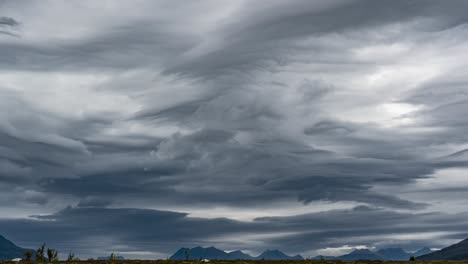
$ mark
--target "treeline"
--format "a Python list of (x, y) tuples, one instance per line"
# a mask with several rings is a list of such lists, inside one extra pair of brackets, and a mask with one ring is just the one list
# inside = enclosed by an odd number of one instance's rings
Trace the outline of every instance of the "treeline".
[[(34, 255), (34, 252), (29, 250), (25, 251), (24, 256), (24, 260), (26, 261), (47, 262), (59, 262), (58, 251), (52, 248), (47, 248), (46, 250), (46, 245), (44, 242), (36, 251)], [(75, 257), (74, 253), (70, 252), (67, 257), (67, 261), (75, 261), (80, 260), (76, 257)]]
[[(23, 260), (30, 262), (38, 262), (43, 263), (48, 262), (46, 263), (56, 262), (60, 261), (58, 256), (59, 252), (56, 250), (52, 248), (46, 248), (46, 244), (44, 242), (36, 251), (36, 252), (29, 250), (25, 251)], [(65, 260), (69, 262), (75, 261), (79, 261), (80, 259), (72, 252), (70, 252)], [(114, 261), (119, 260), (117, 255), (113, 253), (112, 252), (108, 258), (108, 260)], [(87, 260), (89, 261), (93, 261), (95, 260), (91, 258)]]

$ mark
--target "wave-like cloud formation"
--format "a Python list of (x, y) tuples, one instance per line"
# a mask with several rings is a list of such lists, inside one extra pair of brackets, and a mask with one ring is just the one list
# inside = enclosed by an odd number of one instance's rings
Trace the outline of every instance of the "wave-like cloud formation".
[[(0, 14), (0, 216), (7, 227), (0, 230), (31, 245), (43, 241), (43, 230), (50, 230), (50, 240), (61, 244), (67, 240), (83, 254), (97, 253), (85, 245), (90, 241), (110, 247), (109, 238), (123, 247), (132, 243), (132, 251), (164, 255), (181, 246), (222, 243), (222, 248), (248, 248), (255, 250), (292, 245), (287, 250), (292, 253), (305, 253), (324, 248), (355, 244), (373, 246), (398, 244), (414, 248), (428, 244), (423, 238), (430, 237), (432, 247), (444, 244), (465, 228), (453, 219), (466, 220), (462, 197), (468, 188), (464, 175), (467, 167), (467, 60), (467, 1), (301, 1), (214, 1), (176, 3), (172, 1), (127, 1), (115, 3), (37, 1), (33, 2), (3, 1)], [(92, 220), (94, 227), (73, 219), (72, 214), (79, 219), (87, 215), (123, 221), (107, 224)], [(8, 230), (25, 227), (26, 222), (32, 235), (27, 238)], [(171, 230), (172, 241), (162, 241), (158, 230)], [(253, 234), (247, 239), (236, 241), (227, 239), (232, 234)], [(139, 231), (143, 223), (151, 223), (150, 232)], [(334, 222), (330, 229), (320, 227), (321, 221)], [(52, 236), (66, 233), (61, 225), (70, 227), (70, 235)], [(119, 233), (120, 222), (131, 227)], [(105, 230), (97, 235), (86, 230)], [(185, 230), (185, 225), (201, 227)]]

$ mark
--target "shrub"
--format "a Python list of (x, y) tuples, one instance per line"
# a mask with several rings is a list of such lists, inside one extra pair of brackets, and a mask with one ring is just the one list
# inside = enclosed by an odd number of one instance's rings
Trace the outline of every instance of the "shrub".
[(25, 260), (26, 261), (31, 261), (32, 257), (32, 252), (28, 250), (24, 252)]
[(74, 253), (70, 252), (69, 253), (67, 259), (68, 262), (74, 261), (79, 259), (77, 258), (76, 258)]
[(45, 257), (45, 243), (44, 243), (37, 249), (36, 256), (36, 261), (41, 262), (45, 262), (46, 258)]
[(58, 257), (58, 253), (55, 249), (51, 248), (48, 248), (47, 251), (47, 257), (49, 262), (54, 262), (59, 260)]

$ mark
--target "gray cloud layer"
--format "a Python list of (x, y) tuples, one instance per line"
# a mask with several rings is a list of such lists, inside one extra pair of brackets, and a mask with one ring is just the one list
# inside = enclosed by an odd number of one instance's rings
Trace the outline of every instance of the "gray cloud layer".
[(466, 214), (460, 194), (466, 194), (468, 183), (464, 178), (467, 165), (467, 77), (467, 1), (344, 1), (235, 1), (221, 5), (216, 1), (177, 3), (170, 1), (132, 1), (107, 4), (84, 1), (61, 4), (51, 1), (34, 1), (27, 5), (17, 1), (0, 2), (0, 186), (1, 232), (32, 246), (46, 239), (60, 246), (67, 242), (83, 255), (99, 254), (90, 244), (102, 245), (102, 249), (162, 256), (182, 245), (215, 244), (230, 249), (241, 248), (255, 250), (276, 247), (307, 254), (348, 245), (384, 246), (398, 244), (412, 249), (420, 245), (439, 246), (456, 240), (463, 232)]
[[(466, 214), (414, 213), (400, 213), (362, 206), (351, 209), (330, 211), (285, 217), (261, 217), (248, 222), (232, 220), (225, 218), (206, 219), (190, 217), (183, 213), (143, 209), (124, 208), (114, 209), (89, 206), (67, 207), (53, 215), (35, 216), (31, 219), (15, 220), (1, 220), (3, 232), (26, 244), (36, 242), (35, 237), (47, 238), (48, 242), (65, 251), (71, 248), (80, 249), (79, 253), (99, 252), (117, 250), (124, 252), (172, 252), (182, 245), (190, 246), (207, 245), (216, 242), (222, 247), (236, 247), (250, 250), (259, 251), (267, 246), (280, 247), (290, 252), (302, 252), (323, 247), (338, 247), (344, 244), (355, 245), (371, 242), (378, 246), (384, 237), (394, 237), (396, 245), (415, 249), (422, 246), (441, 247), (445, 242), (428, 239), (421, 235), (429, 230), (433, 233), (451, 231), (447, 238), (462, 239), (467, 227)], [(411, 243), (399, 241), (398, 236), (413, 236)], [(102, 247), (96, 250), (96, 244)], [(311, 245), (309, 241), (317, 241)]]

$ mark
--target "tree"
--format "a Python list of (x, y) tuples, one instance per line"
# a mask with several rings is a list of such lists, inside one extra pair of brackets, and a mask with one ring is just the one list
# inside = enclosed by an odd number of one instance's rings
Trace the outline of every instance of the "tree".
[(190, 250), (189, 249), (185, 249), (184, 253), (186, 261), (187, 260), (189, 260)]
[(58, 261), (58, 253), (55, 249), (51, 248), (47, 248), (47, 257), (49, 262), (53, 262)]
[(37, 250), (36, 255), (36, 261), (41, 262), (45, 262), (46, 258), (45, 257), (45, 245), (47, 244), (43, 243)]
[(117, 258), (117, 257), (114, 252), (112, 252), (109, 258), (109, 260), (113, 261), (118, 259)]
[(76, 260), (78, 259), (76, 258), (74, 253), (70, 252), (69, 253), (67, 259), (68, 263), (69, 262)]
[(412, 255), (409, 259), (409, 261), (415, 261), (415, 257), (413, 256)]
[(30, 250), (26, 250), (24, 253), (25, 259), (25, 261), (31, 261), (32, 257), (32, 252)]

